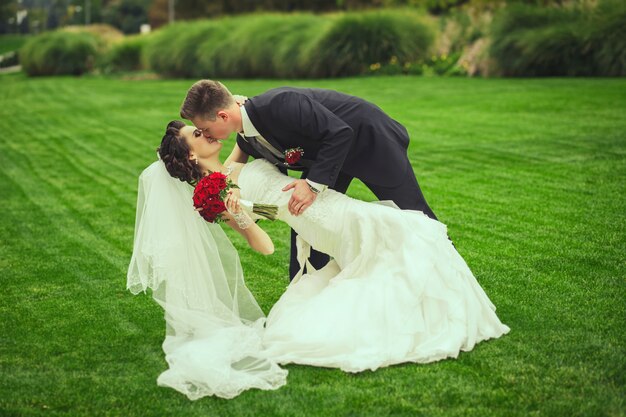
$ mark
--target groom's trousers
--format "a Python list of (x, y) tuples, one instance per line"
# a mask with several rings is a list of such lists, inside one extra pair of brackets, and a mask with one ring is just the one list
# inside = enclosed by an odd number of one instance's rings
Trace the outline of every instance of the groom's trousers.
[[(392, 200), (400, 209), (417, 210), (421, 211), (429, 217), (436, 220), (438, 219), (427, 203), (411, 167), (409, 169), (404, 181), (399, 185), (392, 187), (384, 187), (363, 182), (376, 196), (380, 200)], [(299, 272), (300, 266), (297, 259), (296, 238), (297, 235), (292, 228), (291, 236), (290, 281)], [(330, 259), (328, 255), (312, 248), (309, 260), (311, 264), (315, 269), (319, 269), (326, 265)], [(345, 194), (353, 178), (346, 174), (340, 173), (336, 182), (332, 189)], [(302, 178), (306, 178), (307, 171), (302, 174)]]

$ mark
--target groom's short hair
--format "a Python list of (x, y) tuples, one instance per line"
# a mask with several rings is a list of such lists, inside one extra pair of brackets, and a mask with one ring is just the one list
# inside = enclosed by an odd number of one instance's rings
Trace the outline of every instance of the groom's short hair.
[(206, 120), (215, 120), (217, 112), (230, 106), (234, 101), (232, 95), (226, 87), (221, 82), (210, 80), (199, 80), (189, 89), (181, 107), (180, 114), (181, 117), (188, 120), (199, 118)]

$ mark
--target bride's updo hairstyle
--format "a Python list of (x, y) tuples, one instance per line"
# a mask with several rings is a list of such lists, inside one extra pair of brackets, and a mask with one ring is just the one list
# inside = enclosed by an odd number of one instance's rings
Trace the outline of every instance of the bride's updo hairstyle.
[(162, 139), (161, 144), (157, 150), (161, 160), (163, 161), (168, 172), (171, 176), (178, 179), (183, 182), (187, 182), (193, 185), (202, 178), (202, 173), (198, 165), (195, 164), (189, 159), (190, 149), (180, 131), (187, 124), (178, 120), (168, 122), (165, 133)]

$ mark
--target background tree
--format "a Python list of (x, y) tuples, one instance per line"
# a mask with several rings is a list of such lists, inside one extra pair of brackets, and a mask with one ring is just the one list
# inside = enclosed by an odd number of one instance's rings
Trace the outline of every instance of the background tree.
[(16, 14), (18, 9), (16, 0), (9, 1), (4, 1), (0, 2), (0, 34), (14, 33), (18, 32), (17, 18)]
[(148, 22), (148, 11), (151, 1), (149, 0), (116, 0), (103, 9), (102, 17), (102, 21), (116, 27), (127, 34), (140, 32), (140, 26)]

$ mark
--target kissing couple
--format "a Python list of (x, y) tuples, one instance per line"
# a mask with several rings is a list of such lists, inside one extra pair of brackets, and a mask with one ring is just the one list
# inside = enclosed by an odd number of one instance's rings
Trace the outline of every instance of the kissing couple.
[[(423, 197), (407, 155), (409, 137), (406, 129), (371, 102), (332, 90), (282, 87), (248, 99), (232, 95), (220, 81), (202, 80), (190, 87), (180, 112), (194, 126), (173, 120), (167, 126), (158, 151), (159, 158), (140, 175), (133, 251), (126, 284), (134, 294), (151, 289), (154, 299), (164, 308), (167, 332), (163, 347), (169, 368), (158, 377), (158, 384), (176, 389), (193, 400), (210, 395), (231, 399), (247, 389), (275, 390), (286, 383), (287, 372), (281, 365), (293, 363), (359, 372), (406, 362), (426, 363), (459, 356), (460, 351), (470, 351), (478, 343), (510, 332), (496, 315), (495, 308), (448, 237), (446, 226), (439, 222)], [(219, 224), (205, 221), (193, 204), (194, 184), (219, 171), (234, 185), (224, 199), (223, 223), (240, 233), (254, 250), (269, 255), (274, 251), (273, 243), (255, 214), (243, 206), (242, 200), (277, 206), (277, 218), (292, 228), (290, 284), (266, 317), (244, 282), (239, 256)], [(353, 178), (358, 178), (382, 201), (366, 203), (343, 195)], [(236, 144), (227, 159), (219, 159), (222, 146), (232, 133), (237, 133)], [(300, 180), (286, 175), (287, 170), (303, 171)]]

